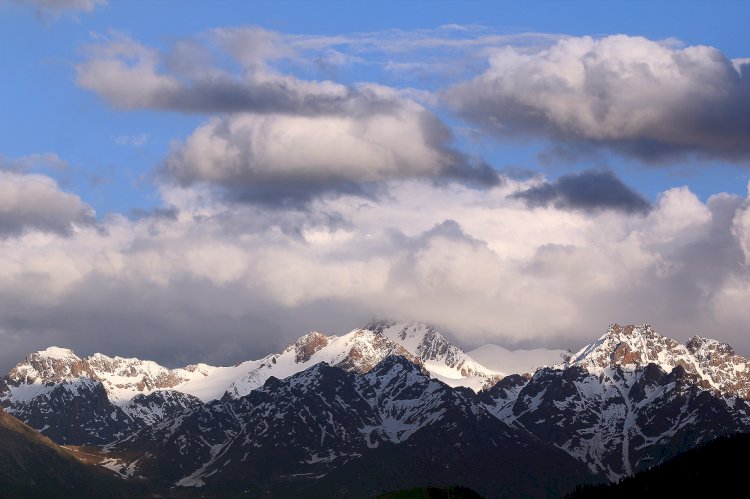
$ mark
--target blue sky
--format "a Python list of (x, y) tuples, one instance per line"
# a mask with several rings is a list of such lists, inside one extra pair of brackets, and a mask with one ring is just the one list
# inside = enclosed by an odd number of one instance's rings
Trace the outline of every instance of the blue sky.
[(750, 1), (513, 2), (447, 1), (376, 2), (0, 0), (0, 110), (0, 344), (0, 365), (8, 365), (32, 349), (55, 345), (151, 358), (173, 365), (198, 361), (229, 363), (266, 354), (311, 329), (340, 333), (382, 317), (432, 322), (467, 349), (488, 342), (514, 347), (577, 348), (605, 331), (608, 323), (647, 323), (680, 340), (697, 333), (724, 340), (749, 353), (750, 285)]
[[(76, 85), (74, 66), (84, 58), (85, 47), (92, 43), (92, 33), (122, 32), (145, 44), (160, 46), (222, 26), (256, 26), (289, 34), (336, 35), (397, 29), (406, 30), (433, 29), (446, 24), (480, 25), (499, 33), (530, 32), (598, 36), (621, 33), (644, 36), (656, 40), (675, 38), (687, 45), (706, 44), (717, 48), (730, 58), (746, 57), (750, 39), (746, 24), (750, 18), (750, 3), (742, 1), (714, 2), (690, 1), (632, 2), (457, 2), (453, 1), (373, 2), (218, 2), (209, 9), (199, 2), (114, 1), (88, 12), (77, 10), (41, 13), (38, 8), (5, 2), (0, 5), (0, 32), (4, 70), (0, 105), (11, 118), (0, 122), (0, 153), (8, 159), (52, 151), (71, 164), (66, 172), (49, 172), (67, 187), (79, 193), (100, 214), (150, 208), (160, 204), (149, 174), (168, 152), (171, 140), (185, 138), (202, 120), (204, 116), (135, 110), (125, 112), (112, 109), (93, 93)], [(511, 166), (545, 171), (551, 177), (592, 166), (594, 162), (605, 164), (651, 200), (672, 185), (688, 185), (703, 198), (720, 191), (742, 194), (750, 177), (746, 166), (718, 161), (678, 161), (669, 168), (654, 168), (613, 156), (602, 159), (584, 159), (555, 167), (540, 165), (537, 156), (542, 146), (534, 141), (520, 144), (488, 140), (462, 145), (480, 153), (496, 168)], [(421, 83), (406, 77), (395, 78), (381, 71), (358, 68), (351, 74), (334, 75), (346, 83), (360, 79), (404, 87)], [(140, 139), (141, 145), (121, 144)], [(453, 126), (462, 125), (447, 115)], [(434, 88), (434, 81), (422, 85)]]

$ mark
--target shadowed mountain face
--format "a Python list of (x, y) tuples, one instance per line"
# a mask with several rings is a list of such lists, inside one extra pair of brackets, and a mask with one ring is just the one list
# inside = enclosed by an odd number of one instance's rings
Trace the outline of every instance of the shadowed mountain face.
[[(311, 332), (280, 353), (225, 369), (199, 365), (172, 371), (144, 360), (96, 357), (82, 360), (63, 348), (33, 354), (0, 382), (0, 402), (59, 442), (86, 443), (101, 446), (86, 450), (103, 465), (126, 479), (142, 477), (158, 490), (213, 496), (269, 493), (277, 496), (366, 497), (390, 490), (424, 486), (466, 486), (488, 496), (510, 495), (558, 496), (581, 483), (617, 480), (659, 464), (685, 450), (723, 435), (750, 432), (747, 359), (737, 356), (728, 345), (697, 337), (685, 345), (659, 335), (650, 326), (611, 326), (606, 334), (556, 366), (537, 369), (534, 374), (500, 376), (487, 370), (428, 326), (379, 323), (338, 338)], [(191, 389), (203, 396), (217, 386), (228, 387), (223, 397), (203, 400), (186, 392)], [(501, 380), (477, 393), (471, 387), (496, 378)], [(466, 385), (450, 387), (446, 380)]]
[(18, 498), (65, 497), (128, 497), (138, 493), (139, 489), (105, 473), (101, 468), (86, 465), (74, 458), (70, 451), (62, 448), (23, 423), (10, 416), (0, 409), (0, 497)]
[(500, 488), (511, 494), (560, 495), (582, 481), (592, 480), (586, 468), (562, 451), (513, 428), (478, 407), (470, 390), (455, 390), (433, 379), (403, 357), (387, 357), (365, 376), (320, 364), (284, 380), (271, 379), (261, 388), (240, 399), (227, 397), (141, 431), (111, 446), (109, 456), (121, 459), (123, 474), (141, 474), (159, 483), (198, 487), (203, 492), (224, 496), (248, 489), (253, 495), (269, 492), (282, 497), (297, 495), (316, 497), (366, 497), (389, 490), (427, 484), (467, 486), (489, 495)]

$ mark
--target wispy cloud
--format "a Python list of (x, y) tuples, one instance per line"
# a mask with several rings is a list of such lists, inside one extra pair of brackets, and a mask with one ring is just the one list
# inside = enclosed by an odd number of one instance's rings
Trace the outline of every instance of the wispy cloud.
[(120, 135), (115, 138), (115, 144), (123, 146), (140, 147), (148, 143), (149, 139), (149, 135), (144, 133), (133, 135)]
[(6, 158), (0, 155), (0, 170), (19, 172), (26, 172), (35, 169), (43, 169), (64, 170), (68, 168), (69, 164), (55, 153), (36, 153), (16, 158)]
[(28, 7), (34, 9), (38, 17), (44, 21), (53, 21), (58, 19), (64, 14), (74, 15), (78, 13), (90, 13), (99, 6), (103, 6), (107, 4), (107, 0), (0, 0), (0, 3), (4, 2), (18, 5), (22, 7)]
[[(717, 331), (740, 350), (750, 348), (746, 335), (750, 276), (742, 261), (750, 256), (748, 200), (721, 194), (704, 203), (686, 188), (669, 189), (646, 214), (617, 210), (573, 210), (553, 204), (533, 211), (512, 194), (538, 186), (538, 180), (509, 181), (492, 189), (475, 190), (456, 183), (437, 185), (414, 181), (391, 182), (387, 195), (373, 200), (354, 196), (322, 196), (306, 209), (226, 203), (194, 188), (163, 190), (168, 216), (158, 213), (131, 220), (115, 215), (96, 227), (84, 226), (63, 236), (35, 222), (21, 234), (1, 241), (5, 263), (0, 269), (0, 331), (39, 331), (45, 342), (63, 343), (77, 348), (122, 351), (168, 360), (176, 356), (230, 363), (241, 350), (244, 357), (266, 353), (311, 327), (341, 331), (380, 316), (429, 321), (455, 332), (466, 346), (487, 341), (520, 342), (574, 347), (588, 340), (612, 321), (651, 321), (672, 336), (681, 337), (701, 331)], [(14, 178), (4, 189), (22, 192), (28, 179)], [(38, 338), (29, 332), (12, 340), (30, 345)], [(0, 362), (16, 361), (0, 353)], [(51, 184), (48, 193), (60, 196)], [(220, 348), (231, 343), (231, 353)]]

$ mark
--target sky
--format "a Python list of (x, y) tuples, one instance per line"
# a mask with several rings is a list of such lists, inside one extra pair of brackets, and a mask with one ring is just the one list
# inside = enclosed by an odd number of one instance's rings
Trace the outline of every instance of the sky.
[(723, 340), (750, 355), (750, 201), (750, 2), (480, 2), (417, 1), (403, 2), (169, 2), (102, 0), (0, 0), (0, 296), (0, 367), (4, 371), (32, 351), (52, 345), (156, 360), (171, 366), (196, 362), (227, 364), (268, 354), (311, 329), (341, 334), (379, 318), (430, 322), (467, 350), (487, 342), (512, 347), (578, 348), (602, 334), (610, 323), (650, 323), (660, 332), (682, 341), (696, 334)]

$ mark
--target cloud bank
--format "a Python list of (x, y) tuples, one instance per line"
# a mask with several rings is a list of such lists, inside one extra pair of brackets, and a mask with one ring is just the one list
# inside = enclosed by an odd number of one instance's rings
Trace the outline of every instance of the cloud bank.
[(273, 351), (312, 327), (340, 333), (379, 316), (428, 321), (451, 332), (465, 347), (492, 341), (507, 344), (576, 347), (596, 336), (611, 322), (651, 322), (663, 332), (683, 340), (694, 333), (720, 337), (746, 353), (750, 348), (746, 335), (750, 278), (746, 262), (750, 260), (750, 200), (719, 194), (703, 203), (685, 187), (666, 190), (648, 213), (623, 210), (570, 210), (552, 203), (532, 209), (514, 194), (532, 189), (540, 180), (507, 181), (494, 187), (477, 191), (458, 183), (433, 184), (415, 180), (388, 183), (388, 195), (372, 199), (343, 195), (317, 197), (307, 209), (229, 203), (196, 195), (195, 189), (165, 188), (162, 196), (173, 211), (172, 217), (146, 216), (133, 221), (114, 215), (97, 228), (86, 226), (65, 236), (37, 227), (0, 242), (6, 263), (0, 270), (0, 332), (7, 346), (0, 358), (6, 367), (26, 351), (53, 343), (81, 349), (152, 357), (167, 363), (203, 361), (227, 363)]

